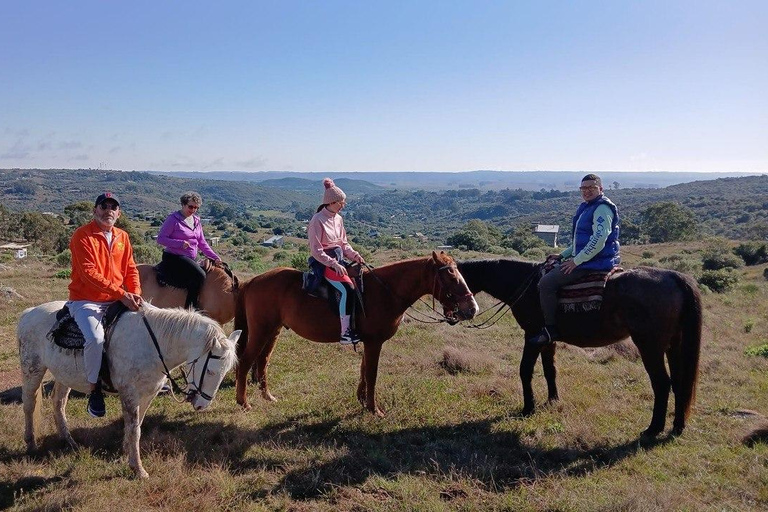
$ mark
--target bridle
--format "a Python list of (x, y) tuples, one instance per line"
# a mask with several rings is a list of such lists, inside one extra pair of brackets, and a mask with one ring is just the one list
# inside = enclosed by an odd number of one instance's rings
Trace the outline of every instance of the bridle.
[[(431, 309), (431, 313), (420, 311), (412, 306), (416, 303), (411, 303), (397, 294), (384, 282), (375, 274), (375, 267), (365, 262), (364, 266), (369, 270), (372, 275), (391, 295), (407, 305), (405, 316), (419, 323), (431, 323), (454, 322), (453, 318), (446, 316), (444, 312), (438, 311), (435, 306), (435, 297), (437, 290), (439, 280), (440, 272), (444, 270), (457, 269), (456, 263), (446, 264), (436, 270), (433, 282), (432, 291), (432, 304), (430, 304), (420, 297), (417, 302), (420, 302)], [(473, 293), (469, 289), (467, 293), (457, 296), (452, 312), (458, 311), (458, 304), (461, 300), (473, 297)], [(454, 297), (454, 294), (446, 291), (445, 298), (449, 298)], [(424, 318), (418, 318), (409, 312), (408, 309), (422, 316)], [(440, 303), (444, 306), (441, 299), (439, 298)], [(439, 289), (442, 291), (442, 284)], [(432, 316), (433, 313), (438, 316)]]
[(214, 398), (203, 391), (203, 385), (209, 362), (212, 360), (222, 359), (222, 356), (215, 355), (212, 350), (209, 350), (204, 361), (199, 384), (195, 383), (195, 377), (194, 372), (196, 363), (203, 357), (202, 355), (190, 362), (190, 367), (189, 371), (192, 376), (191, 382), (186, 371), (182, 370), (181, 371), (186, 383), (186, 390), (182, 389), (171, 375), (163, 356), (156, 337), (149, 323), (144, 315), (142, 315), (143, 321), (152, 340), (164, 369), (164, 373), (170, 382), (174, 398), (176, 393), (183, 395), (184, 398), (175, 401), (181, 403), (187, 401), (191, 402), (197, 394), (209, 402)]

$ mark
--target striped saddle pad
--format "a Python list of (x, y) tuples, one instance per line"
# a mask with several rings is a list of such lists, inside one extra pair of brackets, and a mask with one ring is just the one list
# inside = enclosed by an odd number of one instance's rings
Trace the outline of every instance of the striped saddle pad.
[(620, 267), (616, 267), (606, 272), (596, 272), (588, 274), (571, 284), (561, 287), (558, 293), (558, 302), (560, 310), (565, 313), (578, 313), (599, 310), (602, 304), (603, 296), (606, 283), (609, 277), (615, 273), (624, 270)]

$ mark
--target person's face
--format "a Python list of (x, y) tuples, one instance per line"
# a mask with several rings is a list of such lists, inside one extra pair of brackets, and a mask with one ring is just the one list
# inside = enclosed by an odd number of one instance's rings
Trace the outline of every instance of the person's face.
[(93, 213), (94, 219), (102, 230), (110, 230), (114, 225), (120, 215), (120, 210), (119, 206), (115, 201), (107, 199), (94, 208)]
[(587, 180), (581, 182), (580, 189), (581, 194), (583, 199), (588, 202), (596, 198), (602, 193), (603, 189), (595, 180)]
[(196, 214), (200, 207), (201, 206), (197, 203), (191, 201), (185, 205), (182, 206), (182, 213), (183, 213), (185, 217), (187, 217), (193, 214)]
[(346, 205), (346, 201), (344, 200), (340, 200), (342, 201), (337, 201), (329, 204), (327, 208), (334, 213), (337, 213), (342, 210), (345, 205)]

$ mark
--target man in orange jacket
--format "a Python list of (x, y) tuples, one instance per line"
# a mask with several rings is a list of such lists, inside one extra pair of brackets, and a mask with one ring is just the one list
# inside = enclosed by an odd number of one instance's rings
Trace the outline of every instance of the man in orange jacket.
[(70, 313), (83, 333), (85, 339), (84, 354), (84, 363), (86, 375), (91, 390), (86, 411), (93, 417), (102, 417), (106, 413), (103, 394), (98, 384), (105, 333), (100, 320), (111, 302), (120, 301), (133, 311), (137, 311), (142, 303), (139, 275), (133, 256), (132, 248), (127, 232), (113, 226), (121, 214), (118, 198), (112, 192), (105, 192), (96, 199), (93, 211), (93, 220), (75, 231), (70, 243), (72, 269), (68, 306)]

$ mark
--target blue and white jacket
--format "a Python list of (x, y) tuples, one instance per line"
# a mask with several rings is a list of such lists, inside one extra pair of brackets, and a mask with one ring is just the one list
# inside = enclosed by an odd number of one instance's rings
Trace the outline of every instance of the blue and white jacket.
[(580, 269), (609, 270), (620, 263), (619, 228), (619, 218), (617, 207), (605, 195), (601, 195), (591, 201), (581, 203), (573, 219), (573, 225), (572, 229), (573, 243), (560, 254), (564, 258), (572, 257)]

